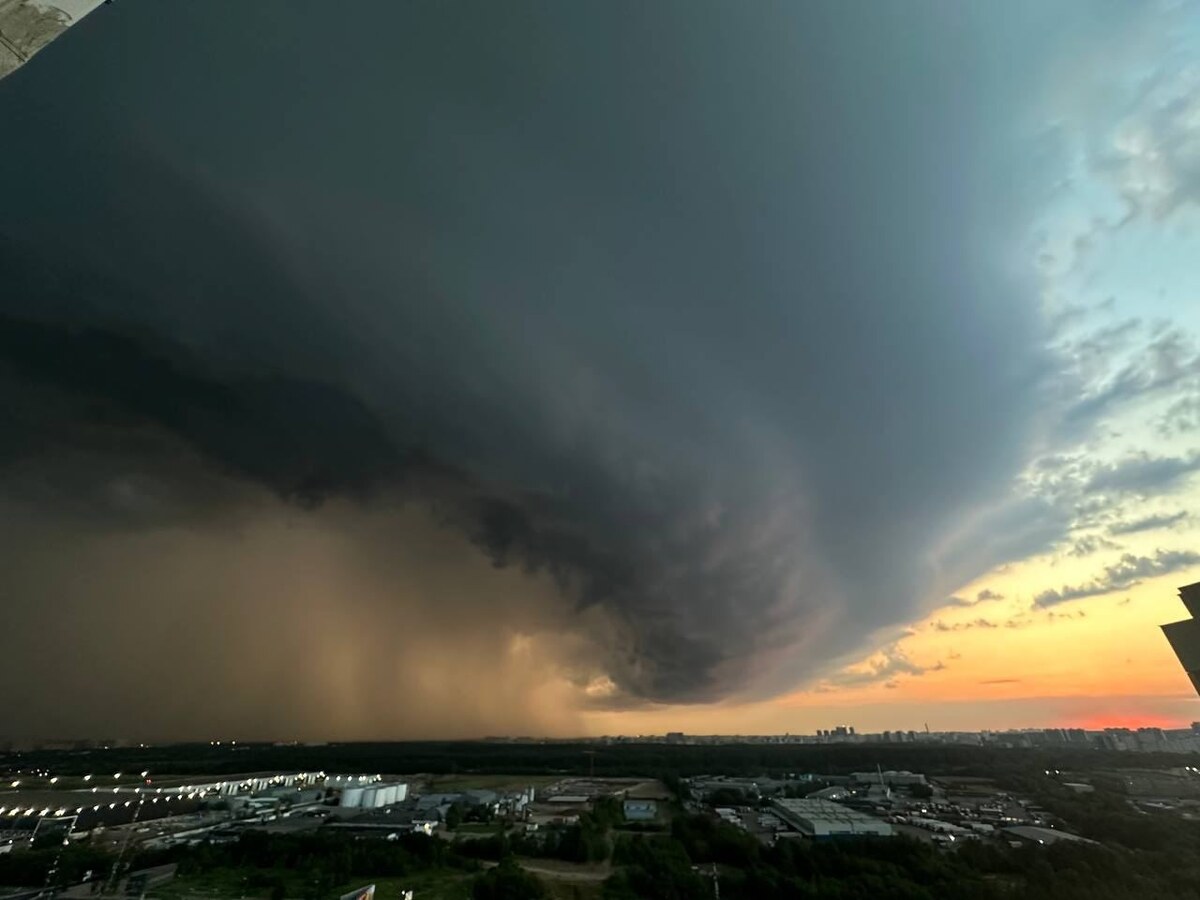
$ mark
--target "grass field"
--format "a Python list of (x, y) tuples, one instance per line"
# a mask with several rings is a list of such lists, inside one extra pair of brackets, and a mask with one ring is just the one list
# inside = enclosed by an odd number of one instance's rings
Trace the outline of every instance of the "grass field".
[[(415, 900), (470, 900), (472, 876), (456, 870), (436, 871), (408, 878), (359, 879), (334, 890), (333, 895), (338, 896), (371, 883), (376, 884), (376, 900), (395, 900), (400, 897), (402, 890), (413, 890)], [(552, 896), (558, 900), (598, 900), (601, 894), (601, 880), (582, 880), (577, 872), (569, 871), (571, 864), (566, 864), (567, 871), (558, 872), (542, 867), (543, 860), (521, 860), (522, 864), (544, 881)]]
[(335, 897), (372, 883), (376, 885), (375, 897), (379, 900), (394, 900), (402, 896), (403, 890), (412, 890), (415, 898), (423, 900), (470, 900), (472, 875), (458, 870), (440, 870), (420, 873), (411, 877), (401, 878), (357, 879), (335, 889), (331, 895)]
[(498, 823), (485, 823), (471, 822), (459, 824), (454, 832), (455, 834), (468, 835), (489, 835), (494, 834), (501, 830), (504, 830), (504, 826)]
[[(601, 897), (603, 881), (613, 872), (610, 863), (578, 864), (559, 860), (535, 858), (518, 858), (520, 865), (543, 881), (552, 896), (558, 900), (597, 900)], [(485, 866), (495, 865), (485, 862)]]
[[(369, 884), (376, 884), (376, 900), (398, 900), (404, 890), (412, 890), (419, 900), (470, 900), (473, 874), (456, 869), (424, 871), (408, 877), (356, 878), (330, 890), (329, 897), (336, 897)], [(201, 875), (181, 877), (150, 891), (147, 900), (254, 900), (268, 900), (271, 889), (248, 887), (251, 874), (264, 875), (262, 870), (223, 869)], [(522, 864), (544, 881), (555, 900), (597, 900), (600, 896), (602, 878), (608, 874), (608, 867), (582, 866), (546, 860), (521, 860)], [(301, 896), (302, 889), (292, 877), (296, 873), (281, 871), (280, 875), (289, 881), (288, 897)]]
[(154, 887), (150, 892), (151, 896), (168, 900), (201, 896), (214, 898), (265, 897), (269, 894), (265, 888), (260, 891), (249, 889), (247, 885), (250, 872), (238, 869), (220, 869), (209, 872), (185, 877), (177, 877), (163, 885)]
[[(402, 890), (412, 890), (422, 900), (469, 900), (472, 874), (458, 869), (429, 870), (402, 878), (356, 878), (328, 891), (330, 897), (337, 897), (368, 884), (375, 884), (377, 900), (394, 900), (402, 896)], [(252, 888), (248, 885), (249, 875), (268, 876), (273, 873), (253, 870), (223, 869), (201, 875), (179, 877), (164, 885), (153, 889), (146, 900), (198, 900), (205, 897), (214, 900), (233, 900), (238, 897), (247, 900), (266, 900), (270, 895), (270, 887)], [(302, 887), (296, 883), (293, 872), (279, 871), (289, 885), (288, 898), (302, 896)]]

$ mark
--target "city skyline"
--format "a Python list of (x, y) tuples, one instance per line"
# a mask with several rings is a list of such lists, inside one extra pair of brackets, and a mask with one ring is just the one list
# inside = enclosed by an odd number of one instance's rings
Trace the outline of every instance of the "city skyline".
[(1195, 3), (876, 4), (866, 13), (837, 4), (400, 4), (359, 0), (351, 16), (312, 2), (100, 5), (0, 83), (0, 271), (0, 536), (11, 562), (0, 569), (5, 664), (23, 686), (3, 704), (11, 735), (323, 740), (546, 735), (801, 733), (845, 721), (872, 733), (928, 721), (934, 729), (1185, 727), (1200, 719), (1200, 700), (1159, 626), (1180, 619), (1177, 588), (1200, 580), (1200, 106), (1200, 11)]
[[(706, 744), (770, 743), (819, 744), (956, 744), (1010, 748), (1025, 748), (1075, 744), (1109, 750), (1186, 753), (1200, 750), (1200, 720), (1185, 727), (1165, 728), (1157, 726), (1108, 726), (1096, 729), (1069, 726), (939, 731), (922, 722), (918, 727), (865, 732), (852, 725), (841, 724), (809, 732), (692, 734), (672, 731), (654, 734), (552, 735), (483, 735), (473, 741), (483, 744), (623, 744), (627, 743)], [(8, 740), (0, 737), (0, 749), (7, 752), (119, 750), (203, 746), (233, 750), (256, 748), (317, 748), (376, 744), (371, 741), (242, 740), (236, 739), (137, 741), (131, 739), (70, 737)], [(419, 740), (382, 743), (409, 744), (429, 743)]]

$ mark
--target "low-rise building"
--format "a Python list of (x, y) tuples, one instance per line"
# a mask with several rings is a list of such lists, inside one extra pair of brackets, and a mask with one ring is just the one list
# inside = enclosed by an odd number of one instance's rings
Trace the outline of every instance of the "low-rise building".
[(923, 774), (910, 772), (905, 770), (897, 771), (890, 770), (881, 772), (857, 772), (851, 776), (853, 781), (858, 784), (883, 784), (891, 788), (908, 787), (928, 784)]
[(812, 799), (836, 801), (845, 799), (851, 796), (851, 792), (844, 787), (833, 785), (810, 793), (806, 795), (806, 799)]
[(652, 800), (628, 799), (623, 802), (623, 811), (625, 819), (631, 821), (646, 821), (655, 819), (657, 815), (657, 803)]
[(867, 836), (876, 837), (891, 837), (896, 834), (891, 825), (875, 817), (828, 800), (807, 799), (777, 799), (772, 801), (772, 808), (781, 819), (799, 832), (815, 839), (822, 840)]
[(1024, 842), (1046, 845), (1063, 841), (1081, 843), (1095, 844), (1096, 842), (1071, 833), (1045, 827), (1026, 825), (1011, 826), (1003, 830), (1005, 834), (1016, 838)]

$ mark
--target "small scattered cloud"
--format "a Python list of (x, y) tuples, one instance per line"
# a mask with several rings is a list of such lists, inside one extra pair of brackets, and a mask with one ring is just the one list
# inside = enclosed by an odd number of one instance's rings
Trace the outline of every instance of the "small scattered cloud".
[(1192, 65), (1161, 69), (1148, 79), (1135, 108), (1111, 132), (1107, 149), (1095, 161), (1098, 170), (1107, 175), (1127, 206), (1126, 221), (1141, 216), (1162, 220), (1182, 207), (1200, 202), (1200, 71)]
[(1173, 403), (1163, 414), (1156, 424), (1156, 430), (1160, 436), (1167, 437), (1194, 432), (1200, 429), (1200, 397), (1195, 395), (1181, 398)]
[(978, 682), (981, 685), (992, 685), (1015, 684), (1019, 684), (1022, 680), (1018, 678), (999, 678), (995, 679), (982, 680)]
[(1170, 528), (1185, 521), (1190, 515), (1187, 511), (1182, 510), (1171, 514), (1156, 514), (1147, 516), (1127, 522), (1119, 522), (1109, 527), (1110, 535), (1124, 535), (1147, 531)]
[(1191, 551), (1165, 550), (1160, 549), (1152, 556), (1136, 556), (1132, 554), (1124, 554), (1117, 563), (1107, 567), (1092, 581), (1082, 584), (1043, 591), (1034, 598), (1034, 606), (1043, 608), (1074, 600), (1109, 594), (1135, 586), (1145, 579), (1168, 574), (1200, 565), (1200, 553)]
[(1170, 457), (1157, 457), (1144, 453), (1133, 455), (1117, 463), (1098, 468), (1085, 483), (1085, 490), (1092, 493), (1130, 493), (1144, 496), (1163, 492), (1187, 476), (1200, 470), (1200, 451), (1186, 456)]
[[(1113, 373), (1097, 378), (1081, 399), (1071, 406), (1066, 415), (1067, 421), (1095, 421), (1127, 403), (1188, 389), (1200, 375), (1200, 354), (1187, 334), (1180, 329), (1168, 328), (1152, 335), (1149, 342), (1135, 352), (1129, 362)], [(1127, 344), (1140, 327), (1139, 320), (1131, 320), (1101, 332), (1070, 348), (1083, 372), (1101, 367)]]
[(1099, 535), (1088, 535), (1075, 540), (1066, 552), (1069, 556), (1080, 558), (1091, 555), (1103, 550), (1117, 550), (1121, 549), (1120, 545)]
[(975, 629), (994, 629), (1000, 627), (997, 623), (984, 618), (978, 618), (968, 622), (947, 623), (939, 619), (932, 624), (932, 628), (939, 632), (954, 632)]
[(984, 602), (1004, 600), (1004, 595), (989, 589), (983, 589), (976, 594), (974, 599), (960, 595), (953, 595), (946, 598), (943, 602), (943, 607), (953, 607), (964, 608), (971, 607)]
[(1072, 612), (1059, 612), (1051, 611), (1046, 613), (1046, 620), (1050, 622), (1068, 620), (1074, 620), (1086, 618), (1086, 611), (1082, 610), (1076, 610)]
[(1093, 360), (1103, 362), (1111, 359), (1114, 355), (1131, 347), (1135, 337), (1143, 327), (1142, 319), (1135, 317), (1102, 327), (1066, 344), (1063, 348), (1076, 358), (1086, 361)]

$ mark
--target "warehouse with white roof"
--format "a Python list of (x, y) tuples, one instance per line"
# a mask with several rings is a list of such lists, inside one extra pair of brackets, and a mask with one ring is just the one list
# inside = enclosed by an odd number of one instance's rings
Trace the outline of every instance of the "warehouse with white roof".
[(880, 819), (828, 800), (807, 799), (776, 799), (772, 801), (773, 810), (783, 821), (803, 834), (818, 840), (823, 840), (865, 836), (876, 837), (891, 837), (896, 834), (891, 825)]

